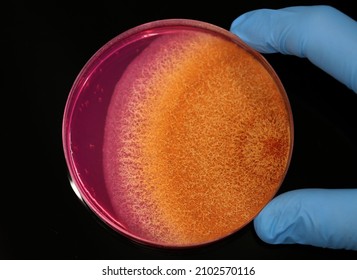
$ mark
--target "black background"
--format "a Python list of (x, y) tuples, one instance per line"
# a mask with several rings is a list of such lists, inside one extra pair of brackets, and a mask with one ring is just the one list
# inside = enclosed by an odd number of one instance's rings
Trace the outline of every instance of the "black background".
[[(61, 130), (63, 111), (70, 89), (77, 75), (86, 62), (102, 45), (125, 30), (149, 21), (168, 18), (187, 18), (205, 21), (229, 29), (231, 22), (239, 15), (250, 10), (261, 8), (278, 8), (297, 5), (330, 4), (357, 20), (357, 13), (353, 1), (208, 1), (199, 2), (166, 1), (159, 5), (151, 1), (119, 1), (76, 2), (50, 1), (37, 4), (32, 1), (16, 1), (1, 8), (1, 32), (0, 37), (2, 49), (1, 64), (2, 145), (3, 155), (0, 213), (0, 259), (342, 259), (357, 258), (356, 251), (332, 250), (299, 245), (268, 245), (258, 239), (251, 224), (230, 238), (207, 247), (191, 250), (172, 251), (149, 248), (136, 244), (102, 226), (79, 201), (69, 185), (62, 147)], [(278, 54), (264, 55), (276, 71), (285, 87), (291, 103), (295, 124), (295, 144), (291, 166), (280, 192), (304, 187), (349, 188), (357, 186), (357, 142), (356, 127), (357, 95), (311, 64), (307, 60)]]

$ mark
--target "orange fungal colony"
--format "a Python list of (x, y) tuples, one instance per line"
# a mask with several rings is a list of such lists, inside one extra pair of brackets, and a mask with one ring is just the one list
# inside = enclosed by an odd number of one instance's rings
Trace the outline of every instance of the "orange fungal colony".
[(256, 58), (253, 53), (222, 37), (192, 30), (185, 30), (154, 39), (128, 66), (115, 88), (106, 119), (103, 150), (103, 167), (107, 189), (114, 210), (122, 227), (142, 240), (165, 246), (188, 246), (212, 242), (235, 232), (252, 220), (277, 191), (284, 177), (289, 163), (292, 146), (292, 124), (287, 100), (268, 67)]

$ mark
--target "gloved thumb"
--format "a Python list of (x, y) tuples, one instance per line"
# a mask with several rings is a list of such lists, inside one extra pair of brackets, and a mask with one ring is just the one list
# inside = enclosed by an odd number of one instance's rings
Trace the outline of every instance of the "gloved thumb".
[(344, 249), (357, 250), (357, 189), (301, 189), (282, 194), (273, 199), (260, 213), (254, 221), (255, 230), (259, 237), (264, 241), (271, 244), (303, 244), (335, 249)]
[(273, 53), (278, 52), (307, 58), (314, 64), (338, 80), (346, 85), (357, 93), (357, 22), (351, 18), (330, 6), (306, 6), (290, 7), (277, 10), (263, 9), (248, 12), (240, 16), (232, 22), (230, 30), (237, 35), (249, 45), (258, 51), (264, 53)]

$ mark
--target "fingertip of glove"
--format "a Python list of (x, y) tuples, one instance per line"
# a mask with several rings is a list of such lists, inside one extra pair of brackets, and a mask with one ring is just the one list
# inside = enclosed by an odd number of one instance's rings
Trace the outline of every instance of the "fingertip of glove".
[(277, 240), (277, 234), (275, 228), (278, 218), (276, 214), (271, 213), (271, 206), (270, 208), (268, 204), (259, 214), (254, 220), (254, 228), (256, 233), (261, 240), (269, 244), (276, 244)]
[(301, 222), (300, 216), (301, 214), (301, 196), (299, 191), (292, 191), (280, 195), (272, 200), (257, 216), (254, 221), (254, 226), (256, 233), (261, 240), (269, 244), (288, 244), (295, 243), (299, 240), (300, 232), (295, 225)]
[(230, 28), (230, 31), (234, 33), (239, 32), (239, 28), (238, 27), (245, 19), (247, 15), (246, 14), (242, 14), (232, 21)]
[(257, 10), (249, 11), (239, 16), (232, 22), (230, 27), (230, 31), (236, 35), (241, 39), (247, 44), (259, 52), (266, 53), (270, 53), (277, 51), (273, 48), (272, 48), (270, 43), (271, 37), (270, 35), (271, 31), (267, 25), (269, 25), (271, 13), (273, 12), (273, 10), (267, 9), (259, 9)]

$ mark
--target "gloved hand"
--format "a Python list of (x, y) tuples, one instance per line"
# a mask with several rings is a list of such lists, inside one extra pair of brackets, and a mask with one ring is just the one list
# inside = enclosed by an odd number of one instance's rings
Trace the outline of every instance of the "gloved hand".
[[(280, 53), (305, 57), (357, 93), (357, 22), (334, 8), (327, 6), (302, 6), (300, 7), (290, 7), (278, 10), (261, 9), (249, 12), (238, 17), (231, 25), (231, 31), (256, 50), (263, 53)], [(267, 243), (276, 244), (286, 244), (297, 243), (329, 248), (357, 250), (357, 189), (302, 189), (285, 193), (273, 199), (260, 213), (254, 221), (255, 230), (260, 238)]]

